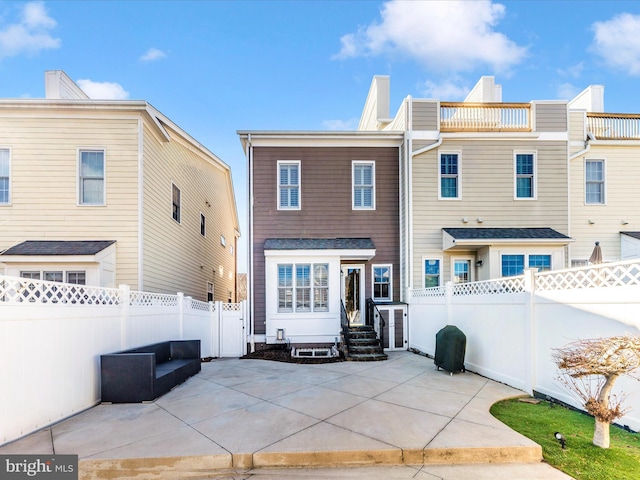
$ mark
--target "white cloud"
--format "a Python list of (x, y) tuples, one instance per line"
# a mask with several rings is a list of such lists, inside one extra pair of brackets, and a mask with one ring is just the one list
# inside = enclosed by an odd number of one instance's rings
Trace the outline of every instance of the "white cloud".
[(640, 75), (640, 34), (640, 15), (634, 15), (627, 13), (622, 13), (606, 21), (600, 22), (595, 22), (592, 26), (594, 37), (591, 50), (603, 59), (605, 63), (612, 67), (625, 71), (632, 75)]
[(54, 29), (58, 23), (48, 15), (43, 2), (38, 1), (25, 4), (21, 11), (20, 19), (16, 23), (0, 24), (0, 58), (16, 56), (22, 54), (35, 54), (42, 50), (59, 48), (61, 43), (60, 38), (55, 38), (50, 34), (50, 30)]
[(326, 120), (322, 122), (324, 127), (324, 129), (332, 131), (352, 131), (356, 130), (359, 123), (359, 119), (351, 119), (347, 120)]
[(92, 99), (107, 100), (125, 100), (129, 98), (129, 92), (125, 91), (123, 87), (118, 83), (104, 82), (96, 82), (86, 79), (79, 79), (77, 82), (78, 86)]
[(471, 89), (468, 87), (461, 84), (461, 80), (457, 78), (446, 80), (440, 83), (436, 83), (432, 81), (426, 81), (423, 85), (421, 91), (425, 98), (435, 98), (447, 101), (462, 101), (467, 96)]
[(582, 90), (581, 88), (574, 85), (570, 83), (564, 83), (559, 85), (557, 89), (557, 98), (565, 100), (571, 100), (577, 96)]
[(576, 64), (569, 66), (566, 68), (557, 68), (557, 72), (560, 76), (565, 77), (578, 78), (581, 76), (584, 69), (584, 62), (580, 62)]
[(489, 0), (467, 1), (458, 0), (418, 2), (392, 0), (382, 5), (381, 20), (342, 37), (342, 50), (333, 58), (344, 59), (361, 56), (388, 54), (404, 55), (414, 59), (433, 69), (456, 72), (470, 70), (478, 66), (491, 67), (498, 72), (506, 71), (524, 58), (527, 50), (494, 29), (507, 11), (503, 5), (494, 3)]
[(145, 54), (140, 57), (140, 60), (146, 62), (153, 61), (166, 57), (166, 54), (162, 51), (156, 48), (150, 48)]

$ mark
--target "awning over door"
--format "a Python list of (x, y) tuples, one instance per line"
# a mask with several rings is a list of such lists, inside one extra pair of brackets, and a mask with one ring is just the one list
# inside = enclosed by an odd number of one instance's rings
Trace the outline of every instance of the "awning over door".
[(443, 250), (463, 249), (466, 250), (475, 250), (482, 247), (500, 245), (513, 245), (518, 244), (541, 245), (567, 245), (575, 240), (553, 229), (544, 227), (540, 228), (533, 228), (443, 228)]
[(264, 248), (265, 256), (280, 254), (285, 252), (290, 253), (314, 255), (319, 253), (319, 251), (330, 251), (332, 255), (339, 256), (341, 260), (363, 260), (367, 261), (374, 257), (376, 253), (375, 245), (370, 238), (273, 238), (264, 240)]

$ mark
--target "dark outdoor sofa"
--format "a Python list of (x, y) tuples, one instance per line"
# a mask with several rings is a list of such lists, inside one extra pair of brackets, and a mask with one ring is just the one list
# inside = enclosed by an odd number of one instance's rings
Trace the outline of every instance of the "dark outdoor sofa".
[(110, 354), (101, 355), (100, 359), (101, 377), (101, 402), (132, 403), (146, 401), (151, 401), (167, 392), (201, 370), (200, 340), (183, 340), (179, 341), (167, 341)]

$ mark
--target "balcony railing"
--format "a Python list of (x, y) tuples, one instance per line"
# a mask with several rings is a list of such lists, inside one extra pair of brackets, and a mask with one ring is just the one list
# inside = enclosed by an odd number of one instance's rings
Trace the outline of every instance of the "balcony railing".
[(587, 132), (592, 134), (596, 139), (603, 140), (640, 140), (640, 114), (623, 114), (601, 113), (589, 112), (587, 115)]
[(475, 131), (479, 132), (486, 131), (520, 132), (531, 131), (531, 111), (530, 104), (524, 103), (486, 103), (442, 102), (440, 110), (440, 128), (441, 132)]

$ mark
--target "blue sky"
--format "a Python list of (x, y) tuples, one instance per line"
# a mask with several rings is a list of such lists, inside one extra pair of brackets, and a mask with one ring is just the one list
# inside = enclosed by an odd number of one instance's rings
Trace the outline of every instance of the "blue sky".
[(622, 1), (388, 1), (45, 1), (25, 2), (0, 0), (0, 98), (44, 97), (44, 70), (62, 69), (93, 98), (147, 100), (232, 167), (241, 222), (246, 221), (246, 164), (236, 130), (355, 130), (373, 75), (390, 75), (392, 114), (406, 96), (461, 101), (481, 75), (494, 75), (503, 88), (503, 101), (524, 102), (534, 99), (569, 99), (592, 83), (605, 85), (605, 111), (620, 113), (640, 113), (640, 1)]

